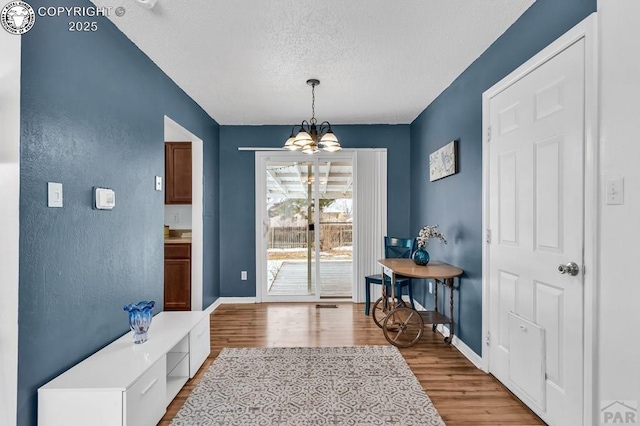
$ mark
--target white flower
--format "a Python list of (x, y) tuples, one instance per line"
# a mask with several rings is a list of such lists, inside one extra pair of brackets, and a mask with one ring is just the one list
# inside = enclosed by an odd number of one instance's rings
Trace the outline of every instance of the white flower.
[(429, 225), (423, 227), (419, 232), (417, 237), (418, 247), (422, 248), (426, 245), (430, 238), (436, 238), (445, 244), (447, 244), (447, 241), (442, 233), (437, 229), (439, 225)]

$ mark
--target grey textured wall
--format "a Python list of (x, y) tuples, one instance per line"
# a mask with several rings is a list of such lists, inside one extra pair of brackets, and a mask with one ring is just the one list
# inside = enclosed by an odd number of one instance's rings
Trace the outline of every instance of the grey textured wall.
[[(107, 19), (97, 18), (99, 30), (92, 33), (70, 33), (65, 19), (38, 17), (34, 28), (22, 37), (20, 255), (19, 319), (19, 366), (18, 413), (20, 426), (36, 424), (36, 391), (38, 387), (126, 332), (128, 324), (123, 304), (154, 299), (160, 312), (163, 300), (163, 192), (154, 192), (154, 175), (164, 175), (164, 114), (172, 118), (204, 141), (204, 209), (204, 304), (211, 304), (219, 296), (218, 215), (218, 148), (219, 126), (118, 30)], [(92, 186), (110, 187), (116, 191), (116, 207), (111, 211), (92, 211)], [(64, 208), (47, 208), (47, 181), (60, 182), (64, 184)], [(60, 0), (55, 6), (93, 6), (86, 0)], [(51, 5), (43, 0), (29, 2), (34, 8)]]
[[(256, 281), (255, 260), (255, 155), (251, 151), (238, 151), (238, 147), (281, 147), (291, 132), (291, 126), (221, 126), (220, 139), (220, 203), (222, 207), (220, 212), (221, 260), (221, 296), (255, 296)], [(388, 148), (388, 234), (401, 237), (409, 236), (409, 187), (410, 183), (409, 164), (409, 125), (350, 125), (346, 126), (333, 126), (343, 148)], [(247, 270), (249, 280), (240, 281), (241, 270)]]
[[(433, 257), (461, 267), (465, 271), (455, 295), (456, 301), (457, 335), (476, 353), (481, 354), (482, 294), (482, 107), (482, 93), (591, 13), (596, 10), (596, 0), (538, 0), (516, 22), (433, 102), (411, 125), (411, 231), (416, 234), (423, 225), (438, 224), (450, 242), (446, 246), (433, 241), (426, 248)], [(452, 140), (458, 140), (459, 174), (429, 183), (429, 154)], [(433, 306), (432, 300), (425, 292), (425, 286), (417, 284), (416, 289), (417, 298), (425, 306)]]

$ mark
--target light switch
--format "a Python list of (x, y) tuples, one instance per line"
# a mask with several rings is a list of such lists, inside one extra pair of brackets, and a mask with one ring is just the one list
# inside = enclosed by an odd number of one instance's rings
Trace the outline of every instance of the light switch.
[(155, 190), (157, 191), (161, 191), (162, 189), (162, 177), (160, 176), (155, 176)]
[(57, 207), (59, 208), (63, 207), (63, 187), (61, 183), (48, 182), (48, 207)]
[(624, 200), (623, 194), (624, 192), (623, 181), (623, 177), (611, 177), (606, 179), (606, 205), (622, 205)]

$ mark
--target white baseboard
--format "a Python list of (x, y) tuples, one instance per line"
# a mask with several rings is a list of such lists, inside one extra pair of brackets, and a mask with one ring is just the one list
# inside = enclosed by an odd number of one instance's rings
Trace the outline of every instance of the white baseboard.
[(207, 313), (207, 315), (211, 315), (215, 309), (216, 309), (222, 304), (220, 298), (218, 298), (208, 307), (203, 311)]
[[(468, 359), (479, 369), (484, 370), (484, 363), (482, 357), (477, 354), (455, 335), (454, 335), (453, 339), (452, 344), (455, 347)], [(437, 327), (438, 332), (445, 337), (449, 337), (450, 333), (449, 329), (445, 327), (440, 323)]]
[[(468, 359), (478, 368), (484, 371), (484, 363), (482, 357), (478, 355), (471, 349), (461, 340), (454, 334), (452, 345), (455, 347)], [(450, 333), (448, 328), (444, 327), (441, 323), (437, 327), (438, 332), (445, 337), (449, 336)], [(417, 310), (427, 310), (421, 304), (414, 300), (415, 305)]]
[(252, 303), (256, 303), (256, 297), (219, 297), (208, 307), (203, 311), (210, 315), (214, 311), (222, 304), (237, 304)]
[(257, 303), (257, 298), (255, 297), (220, 297), (219, 299), (221, 304), (240, 304)]
[(414, 304), (416, 308), (416, 310), (420, 311), (423, 310), (428, 310), (423, 306), (420, 303), (414, 299)]

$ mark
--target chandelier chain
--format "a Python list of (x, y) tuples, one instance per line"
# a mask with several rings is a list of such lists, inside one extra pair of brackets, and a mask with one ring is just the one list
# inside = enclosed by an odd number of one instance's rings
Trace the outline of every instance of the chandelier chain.
[(312, 121), (315, 122), (315, 84), (313, 84), (312, 87)]

